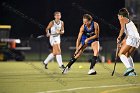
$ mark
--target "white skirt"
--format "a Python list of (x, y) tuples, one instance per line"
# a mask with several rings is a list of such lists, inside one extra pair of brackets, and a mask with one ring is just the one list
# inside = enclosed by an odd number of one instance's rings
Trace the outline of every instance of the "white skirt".
[(133, 47), (138, 48), (140, 44), (140, 38), (138, 37), (128, 36), (126, 40), (126, 45), (128, 45)]
[(61, 39), (60, 41), (60, 35), (55, 36), (51, 35), (49, 39), (50, 41), (51, 46), (53, 46), (55, 44), (60, 44)]

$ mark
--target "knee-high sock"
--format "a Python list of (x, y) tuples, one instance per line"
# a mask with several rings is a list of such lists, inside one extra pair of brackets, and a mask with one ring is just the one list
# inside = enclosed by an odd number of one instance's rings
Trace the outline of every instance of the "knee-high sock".
[(72, 65), (77, 59), (76, 59), (73, 57), (72, 57), (67, 65), (69, 69), (71, 67)]
[(130, 66), (134, 68), (134, 64), (133, 59), (130, 55), (130, 57), (128, 57), (128, 59)]
[(60, 55), (56, 55), (56, 59), (58, 63), (58, 64), (60, 68), (63, 64), (62, 60), (62, 56)]
[(45, 58), (44, 64), (48, 64), (48, 62), (52, 60), (54, 57), (53, 53), (50, 53), (46, 59)]
[(93, 68), (95, 65), (97, 60), (97, 56), (93, 56), (91, 60), (90, 59), (91, 62), (90, 69), (94, 69)]
[(129, 62), (127, 57), (126, 56), (122, 54), (121, 56), (120, 54), (120, 58), (123, 63), (126, 67), (126, 68), (130, 68), (131, 66)]

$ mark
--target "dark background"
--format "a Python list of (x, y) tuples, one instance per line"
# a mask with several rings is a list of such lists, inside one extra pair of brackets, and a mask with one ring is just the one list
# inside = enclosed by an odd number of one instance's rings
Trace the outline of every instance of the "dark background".
[(32, 22), (29, 21), (29, 19), (23, 18), (21, 15), (17, 14), (11, 10), (7, 9), (6, 7), (2, 6), (3, 2), (7, 2), (5, 3), (7, 4), (26, 15), (30, 18), (32, 18), (41, 24), (45, 26), (49, 23), (49, 21), (53, 20), (53, 12), (57, 10), (62, 12), (62, 19), (65, 23), (65, 33), (64, 37), (70, 36), (70, 37), (74, 36), (78, 36), (77, 35), (79, 31), (79, 28), (82, 24), (82, 15), (86, 12), (81, 11), (77, 8), (72, 6), (72, 3), (76, 3), (83, 7), (85, 9), (91, 12), (95, 15), (99, 17), (93, 19), (98, 22), (100, 26), (100, 36), (103, 37), (116, 37), (118, 33), (118, 31), (108, 24), (104, 24), (104, 22), (100, 21), (101, 18), (105, 20), (106, 22), (111, 24), (118, 28), (119, 28), (119, 23), (117, 18), (117, 14), (119, 9), (125, 6), (125, 4), (124, 0), (2, 0), (0, 2), (0, 25), (4, 25), (9, 24), (7, 25), (12, 25), (12, 27), (10, 35), (11, 38), (28, 38), (32, 36), (35, 37), (42, 34), (45, 34), (45, 29), (39, 27), (38, 24), (36, 24)]

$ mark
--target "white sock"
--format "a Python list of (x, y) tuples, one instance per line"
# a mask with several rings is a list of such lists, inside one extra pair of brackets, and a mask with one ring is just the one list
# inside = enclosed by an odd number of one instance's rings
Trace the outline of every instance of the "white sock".
[(47, 62), (50, 62), (54, 57), (53, 53), (50, 53), (46, 59), (45, 59), (44, 63), (47, 64), (49, 63)]
[(62, 56), (60, 55), (56, 55), (56, 59), (58, 63), (59, 67), (61, 67), (63, 65), (62, 60)]
[(128, 57), (128, 59), (130, 66), (134, 68), (134, 63), (132, 57), (130, 57), (132, 56)]
[(129, 62), (127, 57), (126, 56), (122, 54), (121, 56), (120, 54), (120, 58), (122, 62), (123, 62), (126, 67), (126, 68), (130, 68), (131, 66)]

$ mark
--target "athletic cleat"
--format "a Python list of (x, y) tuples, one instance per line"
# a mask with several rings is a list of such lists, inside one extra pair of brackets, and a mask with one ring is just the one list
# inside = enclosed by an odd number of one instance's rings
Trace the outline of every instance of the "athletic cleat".
[(64, 74), (69, 73), (67, 72), (71, 69), (70, 68), (69, 69), (67, 65), (62, 72), (62, 74)]
[(130, 72), (128, 76), (137, 76), (136, 73), (137, 72)]
[(127, 68), (126, 73), (125, 71), (124, 76), (128, 76), (130, 74), (128, 73), (134, 72), (134, 69), (132, 68)]
[(88, 75), (96, 75), (97, 73), (94, 69), (90, 69), (88, 73)]
[(60, 70), (62, 70), (62, 72), (65, 68), (65, 66), (63, 64), (60, 68), (59, 66)]

